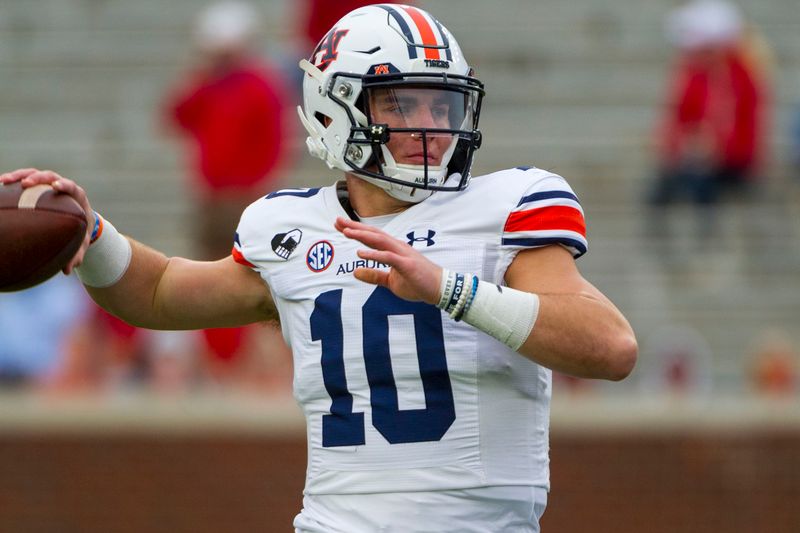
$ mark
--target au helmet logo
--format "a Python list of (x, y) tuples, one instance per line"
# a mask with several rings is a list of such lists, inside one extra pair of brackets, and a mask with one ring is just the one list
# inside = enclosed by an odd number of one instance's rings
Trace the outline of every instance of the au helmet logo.
[(311, 61), (321, 71), (325, 71), (332, 61), (336, 60), (338, 56), (338, 49), (341, 39), (347, 34), (349, 30), (338, 30), (335, 28), (327, 33), (317, 46), (311, 56)]
[(299, 244), (302, 238), (302, 231), (296, 228), (289, 231), (290, 232), (276, 234), (271, 241), (271, 245), (274, 252), (280, 257), (285, 260), (287, 260)]
[(378, 63), (380, 64), (375, 64), (369, 67), (367, 74), (374, 75), (382, 75), (398, 73), (401, 71), (391, 63)]
[(414, 246), (414, 242), (425, 242), (427, 248), (435, 244), (433, 238), (436, 234), (435, 230), (427, 229), (427, 236), (416, 236), (415, 231), (412, 231), (407, 234), (408, 242), (409, 245)]
[(334, 255), (334, 249), (330, 242), (323, 240), (315, 243), (309, 248), (306, 257), (307, 267), (314, 272), (321, 272), (327, 269), (332, 263)]

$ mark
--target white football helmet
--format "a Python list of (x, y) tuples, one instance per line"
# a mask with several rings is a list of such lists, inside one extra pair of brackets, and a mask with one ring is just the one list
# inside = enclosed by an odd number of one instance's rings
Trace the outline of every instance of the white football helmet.
[(309, 135), (306, 142), (310, 153), (326, 162), (327, 166), (350, 172), (382, 188), (393, 197), (410, 202), (419, 202), (437, 190), (448, 191), (463, 190), (467, 185), (474, 152), (481, 145), (481, 132), (477, 129), (484, 85), (474, 77), (454, 37), (431, 15), (416, 7), (393, 4), (379, 4), (356, 9), (338, 21), (317, 46), (309, 59), (299, 62), (305, 73), (303, 87), (303, 106), (298, 108), (298, 114)]

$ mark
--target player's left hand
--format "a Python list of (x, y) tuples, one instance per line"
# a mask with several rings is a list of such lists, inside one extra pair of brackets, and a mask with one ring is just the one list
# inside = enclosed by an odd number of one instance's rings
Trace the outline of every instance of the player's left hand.
[(373, 268), (357, 268), (353, 275), (361, 281), (385, 287), (401, 298), (412, 301), (422, 301), (434, 305), (439, 302), (442, 268), (429, 260), (407, 243), (394, 238), (378, 228), (338, 216), (335, 223), (335, 228), (349, 238), (356, 240), (370, 248), (358, 250), (357, 254), (362, 259), (375, 261), (389, 265), (391, 270), (386, 271)]

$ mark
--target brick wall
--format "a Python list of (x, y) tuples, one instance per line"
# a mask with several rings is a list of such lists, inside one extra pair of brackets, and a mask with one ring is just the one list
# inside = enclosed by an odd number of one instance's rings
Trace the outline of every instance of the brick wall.
[[(19, 434), (0, 436), (0, 530), (4, 533), (158, 533), (291, 532), (291, 521), (300, 506), (305, 467), (305, 442), (300, 434), (292, 437), (234, 434), (209, 433), (188, 436)], [(682, 432), (666, 434), (639, 433), (555, 434), (552, 443), (552, 494), (543, 523), (544, 533), (595, 533), (726, 532), (793, 533), (800, 529), (800, 429), (741, 432)]]
[(95, 436), (90, 434), (81, 436), (48, 435), (0, 437), (0, 531), (7, 533), (196, 533), (291, 531), (292, 519), (300, 507), (305, 471), (306, 448), (304, 440), (293, 438), (252, 437), (237, 435), (197, 435), (189, 437)]
[(551, 501), (543, 521), (544, 531), (562, 533), (626, 533), (724, 533), (728, 532), (789, 533), (800, 531), (800, 430), (748, 434), (710, 435), (704, 433), (677, 435), (640, 435), (555, 438), (552, 444), (552, 487)]

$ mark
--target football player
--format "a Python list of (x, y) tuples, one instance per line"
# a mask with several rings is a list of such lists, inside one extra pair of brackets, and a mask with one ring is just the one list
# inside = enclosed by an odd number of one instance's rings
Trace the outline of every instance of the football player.
[(298, 532), (452, 531), (463, 532), (537, 531), (549, 492), (548, 435), (552, 370), (586, 378), (618, 380), (630, 374), (638, 353), (633, 331), (619, 310), (579, 273), (574, 260), (587, 251), (583, 209), (564, 178), (534, 167), (519, 167), (471, 178), (470, 165), (482, 139), (478, 126), (484, 88), (467, 63), (455, 38), (431, 15), (416, 7), (382, 4), (357, 9), (337, 22), (301, 67), (304, 72), (304, 101), (299, 113), (311, 154), (344, 173), (343, 180), (324, 188), (279, 190), (256, 201), (243, 212), (230, 258), (211, 263), (169, 257), (119, 234), (109, 222), (93, 212), (81, 187), (53, 172), (24, 169), (2, 176), (2, 181), (22, 180), (24, 186), (45, 182), (82, 203), (94, 228), (65, 272), (75, 269), (91, 295), (102, 307), (136, 325), (160, 329), (225, 327), (278, 318), (294, 359), (294, 393), (308, 421), (308, 466), (303, 508), (293, 523)]

